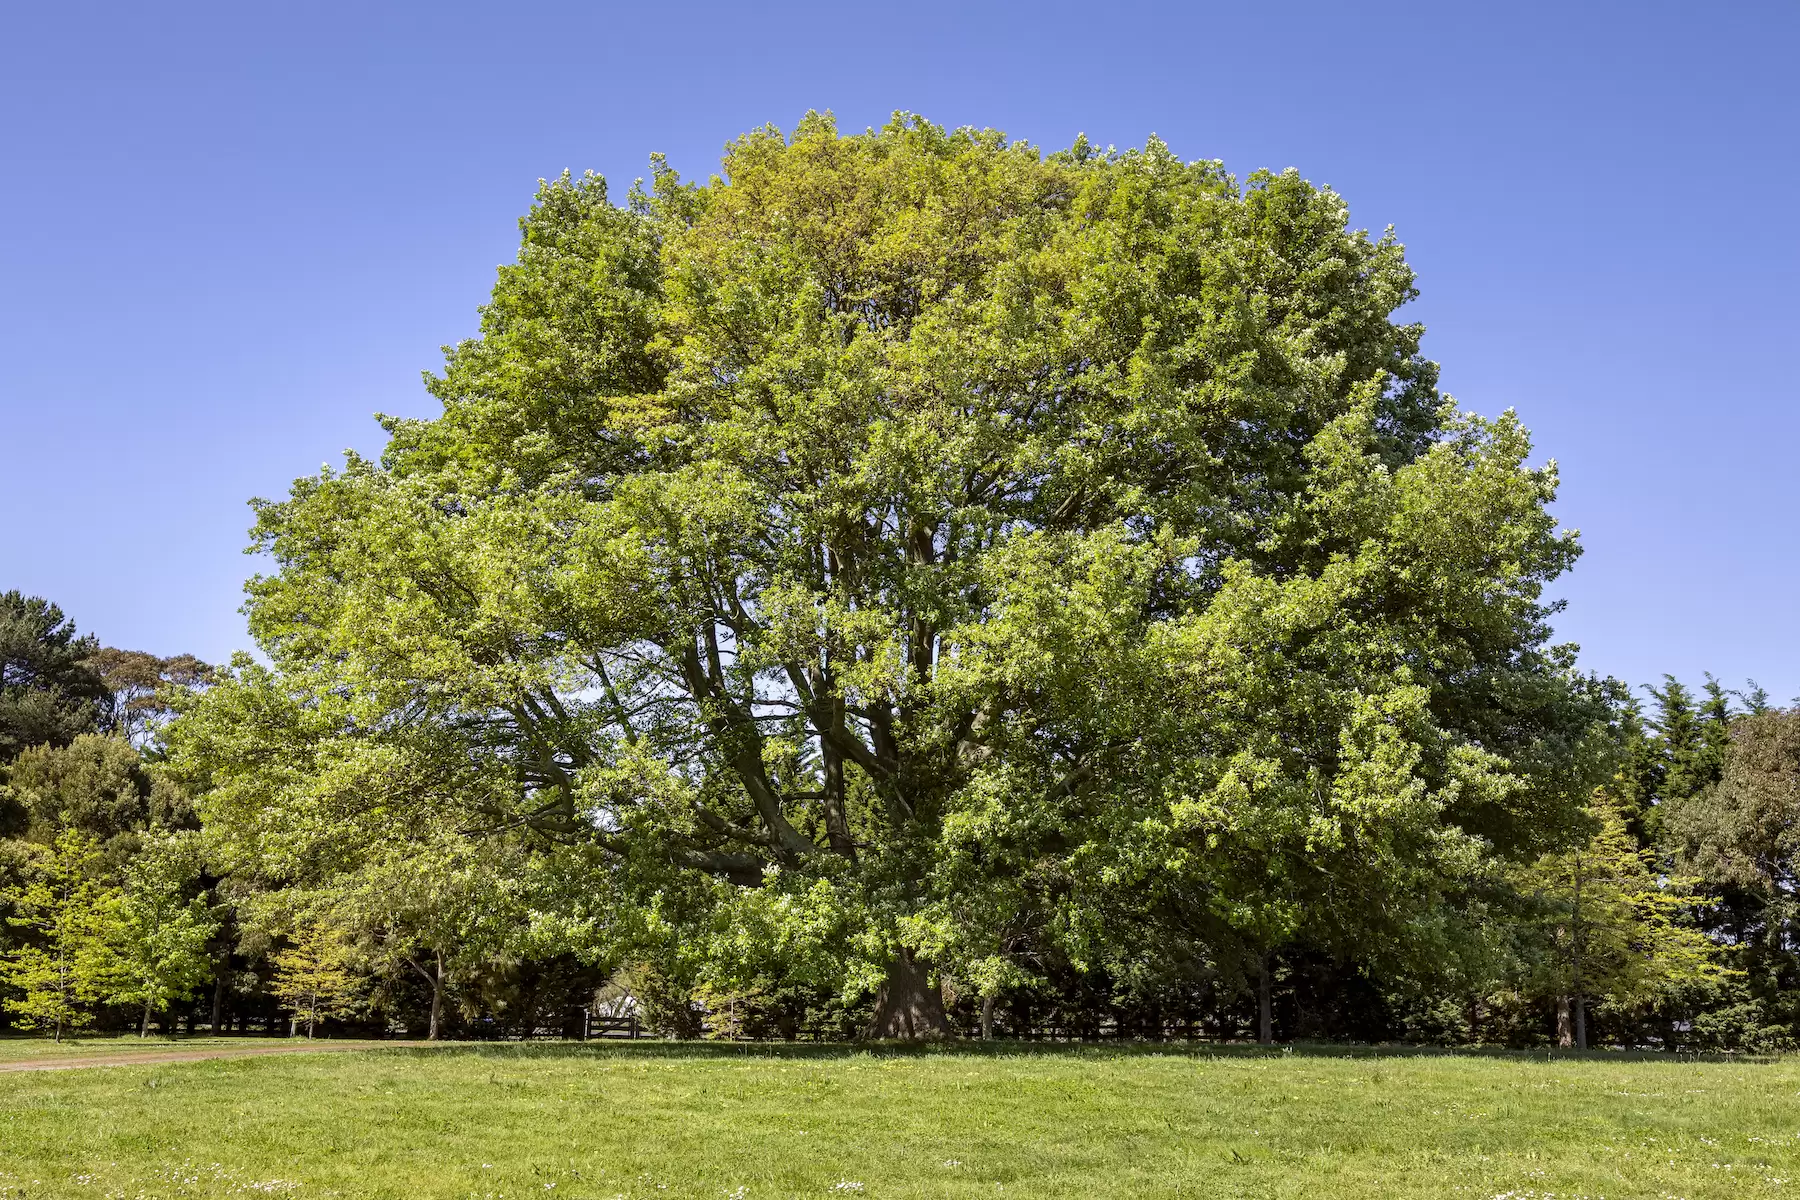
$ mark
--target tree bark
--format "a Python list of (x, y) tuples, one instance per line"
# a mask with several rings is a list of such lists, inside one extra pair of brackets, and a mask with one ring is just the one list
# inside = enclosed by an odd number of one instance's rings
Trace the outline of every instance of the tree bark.
[(980, 1027), (980, 1038), (985, 1041), (993, 1039), (993, 1017), (996, 999), (993, 995), (983, 996), (981, 1008)]
[(215, 960), (215, 985), (212, 1005), (210, 1027), (213, 1036), (218, 1036), (221, 1031), (221, 1022), (223, 1017), (225, 986), (229, 959), (222, 957)]
[(440, 1017), (444, 975), (442, 954), (440, 950), (436, 955), (435, 964), (435, 975), (432, 981), (432, 998), (428, 1036), (427, 1040), (434, 1041), (439, 1039)]
[(1260, 1044), (1267, 1045), (1273, 1044), (1272, 1003), (1272, 955), (1264, 955), (1259, 964), (1258, 991), (1258, 1040)]
[(889, 965), (887, 977), (877, 997), (875, 1018), (868, 1032), (868, 1037), (915, 1040), (947, 1037), (951, 1031), (940, 987), (931, 979), (928, 971), (913, 959), (911, 951), (902, 947), (894, 961)]
[(1577, 858), (1574, 892), (1574, 917), (1571, 943), (1573, 954), (1573, 966), (1575, 1013), (1575, 1040), (1577, 1048), (1585, 1051), (1587, 1047), (1585, 1010), (1585, 999), (1582, 976), (1583, 963), (1582, 958), (1581, 889), (1580, 860)]
[(149, 1033), (152, 1008), (151, 1001), (147, 995), (144, 1004), (140, 1028), (140, 1039), (147, 1038)]
[(1559, 1048), (1571, 1048), (1574, 1042), (1571, 998), (1566, 995), (1558, 995), (1556, 999), (1556, 1028), (1557, 1044)]
[[(844, 757), (839, 743), (844, 736), (844, 702), (840, 697), (828, 695), (818, 698), (814, 722), (822, 732), (819, 740), (823, 778), (823, 810), (828, 842), (832, 851), (852, 861), (856, 859), (855, 845), (848, 825)], [(814, 681), (815, 695), (827, 687), (827, 679), (821, 678)]]
[(434, 973), (426, 970), (415, 960), (410, 958), (403, 960), (423, 978), (431, 988), (431, 1002), (427, 1040), (434, 1041), (438, 1039), (440, 1024), (441, 1002), (443, 993), (445, 973), (442, 950), (434, 951)]

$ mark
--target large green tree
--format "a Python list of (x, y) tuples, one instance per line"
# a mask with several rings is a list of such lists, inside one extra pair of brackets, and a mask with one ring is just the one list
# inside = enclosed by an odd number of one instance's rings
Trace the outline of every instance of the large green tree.
[(1182, 162), (1166, 146), (1045, 153), (988, 131), (947, 131), (913, 117), (850, 136), (813, 114), (789, 135), (764, 128), (729, 145), (720, 177), (685, 185), (665, 165), (620, 208), (593, 175), (545, 183), (473, 337), (427, 382), (445, 408), (437, 420), (386, 419), (387, 451), (298, 482), (287, 500), (258, 504), (255, 543), (277, 566), (250, 584), (250, 625), (275, 669), (248, 666), (197, 702), (172, 739), (221, 833), (295, 856), (430, 820), (598, 846), (611, 854), (609, 879), (669, 912), (793, 917), (841, 938), (845, 986), (880, 982), (874, 1033), (931, 1033), (946, 1020), (935, 980), (949, 970), (988, 991), (1051, 957), (1109, 972), (1178, 942), (1227, 979), (1263, 974), (1283, 944), (1399, 954), (1484, 855), (1541, 852), (1567, 833), (1594, 774), (1602, 707), (1548, 640), (1542, 589), (1578, 552), (1547, 514), (1555, 468), (1531, 468), (1523, 429), (1455, 414), (1400, 309), (1415, 293), (1399, 243), (1352, 229), (1343, 200), (1290, 172), (1236, 180), (1214, 162)]
[(109, 999), (140, 1010), (139, 1037), (147, 1037), (153, 1014), (193, 995), (212, 977), (213, 965), (208, 949), (221, 923), (199, 885), (200, 873), (197, 839), (192, 832), (161, 833), (149, 839), (123, 872), (123, 884), (107, 911), (107, 937), (117, 964)]
[(389, 978), (400, 973), (416, 976), (428, 993), (427, 1040), (439, 1039), (447, 992), (485, 969), (502, 965), (519, 952), (528, 921), (518, 910), (517, 861), (496, 858), (494, 851), (505, 847), (472, 845), (467, 838), (437, 837), (365, 857), (354, 870), (328, 876), (314, 902), (348, 945), (375, 973)]

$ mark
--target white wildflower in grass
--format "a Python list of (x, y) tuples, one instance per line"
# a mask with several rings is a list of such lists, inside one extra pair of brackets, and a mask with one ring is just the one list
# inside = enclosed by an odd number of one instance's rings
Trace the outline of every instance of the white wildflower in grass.
[(839, 1182), (832, 1187), (831, 1191), (839, 1193), (858, 1194), (865, 1192), (865, 1185), (859, 1181), (844, 1180)]

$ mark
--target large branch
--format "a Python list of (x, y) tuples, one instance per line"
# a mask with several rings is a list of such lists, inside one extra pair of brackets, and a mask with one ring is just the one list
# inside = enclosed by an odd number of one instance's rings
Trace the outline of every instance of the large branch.
[(712, 851), (678, 850), (671, 857), (677, 865), (699, 870), (722, 878), (736, 885), (746, 887), (760, 886), (764, 878), (764, 861), (751, 855)]
[(715, 655), (710, 655), (704, 667), (692, 638), (684, 639), (678, 659), (688, 686), (699, 703), (710, 732), (725, 752), (723, 757), (732, 768), (785, 857), (795, 861), (821, 849), (792, 826), (782, 811), (780, 798), (767, 775), (762, 756), (762, 736), (756, 724), (724, 687), (724, 680), (709, 674), (708, 667), (720, 671)]

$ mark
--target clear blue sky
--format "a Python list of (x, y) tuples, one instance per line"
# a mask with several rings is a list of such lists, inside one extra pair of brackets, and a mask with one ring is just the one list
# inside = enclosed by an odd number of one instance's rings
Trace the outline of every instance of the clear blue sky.
[(539, 176), (593, 168), (623, 188), (659, 149), (686, 175), (707, 175), (735, 133), (825, 107), (858, 128), (905, 107), (946, 125), (983, 124), (1055, 149), (1079, 133), (1123, 147), (1158, 132), (1185, 158), (1221, 158), (1236, 172), (1291, 166), (1346, 195), (1358, 225), (1396, 227), (1420, 276), (1427, 350), (1464, 406), (1489, 414), (1514, 406), (1566, 473), (1559, 517), (1582, 532), (1588, 552), (1566, 585), (1560, 633), (1582, 644), (1585, 665), (1638, 682), (1661, 674), (1755, 676), (1783, 699), (1800, 693), (1795, 627), (1800, 525), (1794, 518), (1800, 294), (1799, 6), (1793, 5), (1237, 3), (758, 5), (337, 4), (11, 5), (0, 44), (0, 585), (50, 596), (109, 644), (222, 659), (246, 642), (239, 613), (248, 497), (276, 494), (347, 447), (378, 448), (371, 412), (430, 413), (419, 379), (442, 344), (467, 334)]

